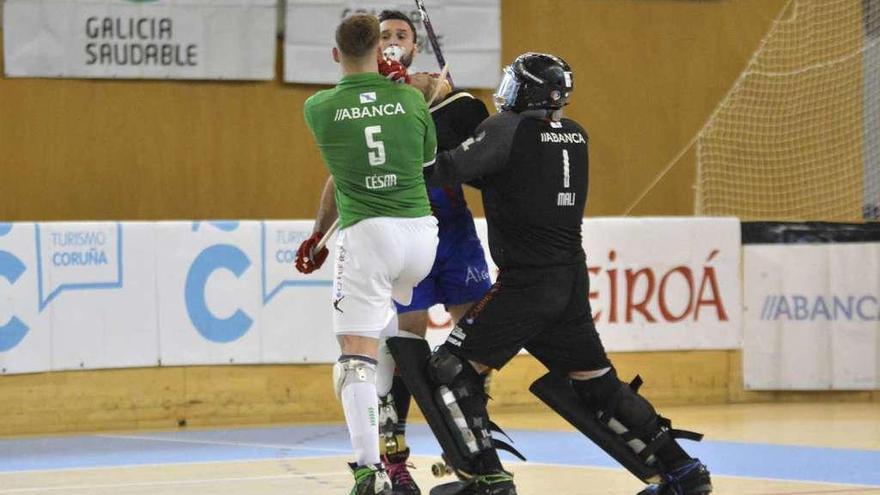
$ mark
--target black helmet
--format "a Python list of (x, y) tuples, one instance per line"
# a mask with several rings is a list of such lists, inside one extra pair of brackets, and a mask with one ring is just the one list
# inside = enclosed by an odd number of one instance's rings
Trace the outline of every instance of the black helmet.
[(573, 81), (571, 68), (565, 61), (554, 55), (530, 52), (518, 56), (512, 64), (503, 69), (504, 75), (494, 96), (496, 108), (500, 111), (510, 110), (519, 111), (534, 109), (557, 110), (566, 105), (573, 88)]

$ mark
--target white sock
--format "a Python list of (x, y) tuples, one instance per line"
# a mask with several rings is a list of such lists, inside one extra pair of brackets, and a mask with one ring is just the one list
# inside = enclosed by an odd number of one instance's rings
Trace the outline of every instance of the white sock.
[(378, 401), (376, 383), (357, 382), (344, 385), (341, 395), (343, 407), (357, 464), (360, 466), (380, 463), (378, 424)]

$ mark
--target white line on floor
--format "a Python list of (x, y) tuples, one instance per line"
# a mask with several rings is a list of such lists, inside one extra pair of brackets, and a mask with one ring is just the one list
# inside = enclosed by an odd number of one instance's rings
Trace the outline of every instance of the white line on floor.
[(280, 479), (289, 479), (319, 477), (351, 476), (351, 472), (330, 472), (306, 474), (294, 474), (259, 476), (247, 477), (213, 478), (182, 480), (150, 481), (125, 483), (92, 484), (37, 487), (0, 489), (0, 494), (11, 494), (53, 491), (86, 490), (108, 488), (145, 487), (156, 486), (183, 485), (234, 482), (241, 482)]
[(40, 469), (28, 469), (13, 471), (0, 471), (0, 477), (13, 475), (18, 476), (33, 474), (39, 474), (51, 472), (82, 471), (123, 469), (152, 468), (158, 468), (184, 466), (225, 464), (254, 463), (276, 463), (287, 460), (302, 460), (335, 458), (340, 456), (337, 454), (328, 454), (324, 455), (320, 455), (296, 457), (284, 457), (249, 459), (237, 459), (186, 461), (180, 461), (160, 463), (141, 463), (87, 466), (77, 467), (67, 467)]
[(294, 450), (324, 452), (339, 454), (351, 453), (351, 449), (334, 449), (319, 447), (310, 447), (299, 445), (269, 444), (241, 442), (174, 438), (132, 435), (100, 434), (94, 436), (105, 438), (146, 441), (178, 443), (228, 446), (258, 448), (278, 450)]

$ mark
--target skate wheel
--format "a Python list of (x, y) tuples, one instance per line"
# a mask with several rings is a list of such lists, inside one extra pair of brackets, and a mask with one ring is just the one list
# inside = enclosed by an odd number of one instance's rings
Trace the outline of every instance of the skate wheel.
[(447, 466), (445, 462), (439, 461), (434, 463), (431, 467), (431, 471), (434, 476), (438, 478), (443, 477), (451, 473), (451, 469)]

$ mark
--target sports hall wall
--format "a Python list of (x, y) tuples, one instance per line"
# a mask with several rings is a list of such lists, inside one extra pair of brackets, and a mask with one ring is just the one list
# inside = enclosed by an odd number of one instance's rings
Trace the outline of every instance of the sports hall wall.
[[(0, 217), (3, 221), (111, 219), (312, 218), (326, 174), (301, 117), (303, 103), (319, 86), (254, 83), (0, 79)], [(666, 164), (685, 147), (733, 83), (785, 0), (725, 0), (707, 1), (647, 0), (502, 0), (502, 57), (506, 62), (523, 51), (549, 51), (563, 56), (575, 68), (576, 88), (569, 114), (584, 124), (591, 134), (591, 188), (588, 215), (619, 215)], [(0, 434), (172, 426), (184, 420), (193, 425), (341, 419), (341, 409), (334, 407), (328, 365), (174, 367), (47, 373), (0, 377)], [(646, 393), (661, 404), (711, 403), (765, 400), (814, 400), (817, 393), (744, 392), (739, 351), (614, 354), (621, 376), (646, 375)], [(640, 215), (689, 215), (693, 213), (694, 156), (692, 150), (633, 212)], [(536, 407), (526, 387), (541, 371), (529, 357), (519, 357), (495, 379), (494, 406), (512, 409)], [(822, 393), (826, 400), (879, 400), (878, 392)], [(483, 212), (478, 198), (470, 195), (475, 214)], [(489, 104), (490, 91), (476, 92)]]
[[(326, 174), (301, 117), (303, 102), (318, 86), (286, 85), (278, 81), (263, 83), (0, 79), (0, 217), (6, 221), (29, 220), (241, 218), (311, 218)], [(679, 1), (675, 0), (506, 0), (502, 2), (502, 59), (508, 61), (523, 51), (542, 50), (562, 55), (575, 68), (576, 88), (569, 114), (583, 123), (591, 135), (591, 187), (588, 215), (618, 215), (691, 139), (736, 78), (784, 2), (780, 0)], [(693, 157), (673, 171), (634, 213), (660, 215), (693, 214)], [(489, 103), (490, 91), (478, 92)], [(471, 201), (479, 213), (480, 201)]]

